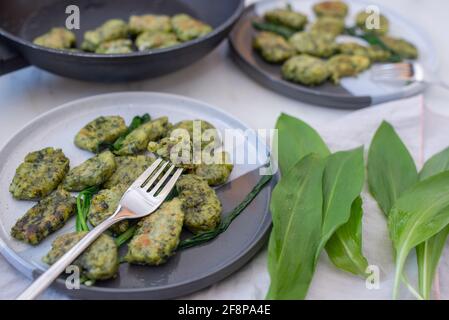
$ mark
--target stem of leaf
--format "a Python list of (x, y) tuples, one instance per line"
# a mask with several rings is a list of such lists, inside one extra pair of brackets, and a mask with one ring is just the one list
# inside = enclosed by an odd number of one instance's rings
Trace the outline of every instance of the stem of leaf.
[(136, 227), (135, 225), (131, 227), (126, 231), (120, 235), (115, 239), (115, 241), (118, 247), (119, 247), (125, 243), (134, 236), (137, 226)]
[(393, 300), (397, 300), (398, 297), (400, 284), (401, 276), (405, 260), (406, 259), (402, 256), (404, 255), (403, 250), (401, 250), (398, 255), (396, 261), (396, 265), (394, 282), (393, 291)]
[(94, 186), (85, 189), (79, 193), (76, 199), (77, 212), (76, 217), (76, 232), (86, 231), (88, 232), (90, 230), (88, 226), (86, 221), (90, 206), (91, 200), (94, 194), (99, 191), (99, 186)]
[(396, 261), (396, 266), (394, 283), (393, 292), (393, 299), (396, 300), (398, 299), (399, 289), (401, 280), (404, 282), (408, 289), (416, 299), (421, 300), (423, 300), (423, 298), (410, 283), (407, 278), (403, 273), (403, 268), (405, 263), (406, 255), (404, 258), (404, 250), (401, 250), (398, 255)]
[(83, 196), (83, 194), (80, 194), (77, 198), (76, 203), (77, 201), (77, 216), (76, 231), (80, 232), (81, 231), (89, 231), (89, 229), (85, 220), (84, 215), (84, 203), (85, 199)]
[[(427, 264), (428, 260), (427, 255), (429, 254), (428, 249), (428, 241), (424, 242), (423, 262), (421, 266), (418, 265), (418, 272), (421, 272), (421, 276), (419, 278), (420, 282), (419, 284), (420, 292), (424, 299), (429, 300), (430, 298), (430, 291), (431, 285), (428, 289), (427, 283), (428, 279), (428, 271)], [(429, 280), (432, 281), (432, 279)]]

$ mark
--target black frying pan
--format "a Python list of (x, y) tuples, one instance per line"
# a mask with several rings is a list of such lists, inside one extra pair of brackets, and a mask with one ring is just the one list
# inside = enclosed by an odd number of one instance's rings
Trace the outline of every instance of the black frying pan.
[[(31, 64), (54, 73), (67, 77), (91, 81), (118, 81), (135, 80), (157, 76), (172, 72), (189, 65), (200, 59), (216, 47), (227, 35), (243, 11), (244, 0), (58, 0), (0, 0), (0, 75), (13, 71)], [(67, 5), (79, 5), (81, 21), (81, 30), (74, 30), (77, 36), (78, 44), (82, 42), (84, 31), (96, 28), (108, 19), (115, 18), (128, 19), (130, 15), (152, 13), (173, 15), (179, 13), (187, 13), (213, 26), (214, 31), (205, 37), (171, 48), (152, 51), (115, 55), (104, 55), (49, 49), (34, 45), (31, 41), (36, 37), (47, 32), (53, 27), (65, 25)]]

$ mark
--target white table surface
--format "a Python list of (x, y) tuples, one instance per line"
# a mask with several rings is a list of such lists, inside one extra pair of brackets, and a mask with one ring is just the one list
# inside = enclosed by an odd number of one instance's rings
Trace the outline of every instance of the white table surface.
[[(325, 125), (349, 113), (349, 111), (328, 109), (299, 102), (269, 91), (246, 76), (228, 57), (227, 42), (223, 44), (204, 59), (185, 69), (157, 79), (121, 84), (103, 84), (87, 83), (63, 78), (32, 67), (4, 76), (0, 78), (0, 147), (4, 145), (13, 134), (35, 117), (64, 103), (80, 98), (103, 93), (123, 91), (158, 91), (182, 95), (201, 100), (224, 109), (254, 128), (272, 128), (278, 115), (282, 111), (301, 118), (313, 125)], [(444, 60), (449, 54), (449, 43), (448, 39), (449, 21), (447, 15), (449, 11), (449, 0), (376, 0), (376, 2), (403, 14), (427, 32), (437, 48), (441, 66), (439, 70), (444, 79), (449, 80), (449, 64)], [(22, 275), (6, 265), (4, 259), (0, 256), (1, 271), (0, 276), (0, 298), (9, 299), (26, 286), (27, 282)], [(437, 88), (431, 88), (425, 94), (425, 101), (428, 107), (436, 112), (449, 114), (448, 100), (449, 93)]]

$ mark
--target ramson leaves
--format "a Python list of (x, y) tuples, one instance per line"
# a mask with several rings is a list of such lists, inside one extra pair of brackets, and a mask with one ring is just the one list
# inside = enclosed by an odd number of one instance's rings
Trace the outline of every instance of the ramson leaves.
[[(440, 257), (449, 233), (449, 228), (444, 219), (436, 222), (435, 217), (430, 214), (426, 216), (423, 211), (424, 207), (417, 207), (411, 212), (400, 207), (402, 196), (408, 194), (406, 190), (416, 186), (418, 180), (424, 180), (449, 169), (449, 149), (444, 150), (427, 161), (418, 177), (416, 167), (408, 151), (391, 126), (384, 122), (380, 127), (375, 135), (370, 149), (368, 161), (368, 177), (370, 190), (387, 216), (393, 214), (391, 208), (398, 200), (398, 204), (394, 210), (394, 217), (390, 217), (389, 228), (396, 252), (397, 266), (396, 281), (393, 295), (397, 297), (399, 285), (399, 280), (402, 276), (403, 266), (410, 250), (416, 246), (419, 280), (419, 294), (425, 299), (429, 299), (433, 282)], [(405, 221), (411, 221), (417, 213), (422, 214), (420, 222), (416, 221), (407, 240), (403, 240), (399, 235), (402, 229), (398, 226), (407, 225)], [(442, 230), (431, 235), (430, 237), (426, 226), (430, 223), (437, 223), (433, 227)], [(445, 213), (446, 208), (437, 208), (432, 212), (437, 216)], [(426, 241), (419, 243), (413, 242), (420, 237)], [(420, 192), (428, 191), (424, 189)], [(427, 205), (432, 204), (427, 201)]]
[(339, 228), (332, 236), (326, 245), (326, 250), (330, 259), (333, 263), (338, 268), (362, 277), (366, 277), (366, 272), (368, 265), (368, 263), (362, 252), (362, 219), (363, 213), (362, 204), (362, 200), (359, 196), (353, 203), (351, 209), (351, 216), (348, 222)]
[[(446, 226), (444, 229), (423, 243), (419, 244), (416, 248), (419, 282), (419, 292), (424, 299), (430, 299), (432, 286), (438, 266), (440, 258), (449, 234), (449, 226)], [(421, 181), (442, 172), (449, 170), (449, 148), (446, 149), (431, 157), (424, 165), (419, 175)]]
[(366, 275), (365, 270), (368, 265), (366, 259), (363, 255), (361, 245), (361, 221), (363, 212), (361, 208), (361, 199), (357, 200), (362, 190), (364, 182), (364, 172), (363, 147), (352, 150), (337, 152), (329, 156), (327, 159), (323, 177), (323, 222), (320, 245), (317, 251), (316, 261), (325, 245), (329, 257), (336, 267), (348, 272), (365, 277)]
[(305, 123), (288, 115), (282, 114), (277, 121), (279, 165), (282, 173), (281, 179), (272, 195), (271, 208), (273, 219), (273, 227), (269, 242), (268, 259), (268, 267), (271, 279), (270, 289), (267, 296), (268, 299), (305, 299), (320, 253), (324, 247), (328, 246), (328, 254), (335, 265), (343, 270), (364, 276), (367, 263), (362, 253), (361, 242), (361, 221), (362, 213), (359, 196), (364, 182), (363, 148), (339, 152), (332, 154), (317, 132)]
[(321, 234), (320, 248), (323, 248), (337, 229), (349, 220), (351, 213), (351, 206), (355, 199), (360, 195), (364, 181), (364, 173), (363, 148), (361, 147), (353, 150), (337, 152), (331, 155), (327, 158), (323, 176), (323, 224)]
[(291, 169), (284, 173), (283, 177), (274, 189), (270, 206), (273, 220), (273, 227), (270, 237), (268, 252), (269, 257), (268, 265), (271, 281), (270, 287), (266, 299), (305, 299), (315, 268), (315, 257), (321, 239), (322, 215), (322, 178), (324, 167), (324, 161), (314, 153), (305, 157), (294, 165)]
[(273, 146), (278, 148), (279, 160), (279, 166), (282, 172), (286, 173), (291, 167), (304, 157), (312, 153), (314, 153), (324, 158), (331, 153), (325, 143), (316, 131), (304, 122), (298, 119), (283, 113), (279, 117), (276, 124), (276, 128), (278, 131), (278, 146)]
[(368, 158), (368, 183), (370, 192), (375, 199), (386, 216), (388, 216), (393, 205), (397, 198), (407, 189), (413, 185), (418, 181), (418, 175), (415, 163), (409, 152), (391, 125), (384, 121), (374, 135), (369, 151)]
[(417, 183), (417, 184), (403, 194), (396, 202), (390, 213), (389, 220), (389, 224), (390, 232), (396, 252), (396, 275), (393, 293), (395, 299), (398, 295), (400, 279), (406, 259), (411, 249), (432, 237), (445, 228), (449, 223), (449, 172), (446, 171)]

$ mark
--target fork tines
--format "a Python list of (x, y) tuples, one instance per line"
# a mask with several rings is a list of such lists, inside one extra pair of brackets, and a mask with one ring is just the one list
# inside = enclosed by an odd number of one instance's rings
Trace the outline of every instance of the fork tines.
[(378, 80), (385, 81), (389, 80), (394, 81), (402, 80), (404, 81), (413, 80), (415, 74), (414, 65), (410, 63), (396, 63), (390, 64), (377, 65), (373, 67), (372, 72), (372, 79), (378, 81)]
[(145, 190), (150, 196), (159, 197), (166, 197), (173, 187), (183, 170), (179, 168), (175, 171), (176, 166), (168, 162), (161, 159), (157, 159), (145, 172), (141, 174), (137, 180), (133, 183), (131, 187), (138, 188)]

